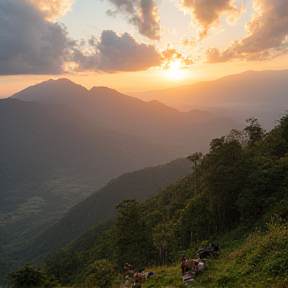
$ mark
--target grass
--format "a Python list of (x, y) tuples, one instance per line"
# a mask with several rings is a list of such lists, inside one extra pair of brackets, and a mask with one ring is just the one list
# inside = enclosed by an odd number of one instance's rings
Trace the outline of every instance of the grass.
[(181, 288), (185, 287), (214, 288), (286, 288), (288, 287), (288, 224), (277, 217), (271, 219), (264, 229), (257, 229), (248, 235), (238, 228), (218, 239), (221, 248), (222, 245), (219, 258), (214, 259), (207, 259), (204, 270), (195, 276), (195, 282), (187, 286), (183, 284), (180, 267), (180, 263), (171, 267), (159, 267), (151, 270), (156, 274), (156, 277), (147, 280), (143, 286), (146, 288)]

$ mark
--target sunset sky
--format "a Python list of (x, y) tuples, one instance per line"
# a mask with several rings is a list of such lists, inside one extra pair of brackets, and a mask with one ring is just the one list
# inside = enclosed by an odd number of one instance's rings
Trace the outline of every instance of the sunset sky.
[(165, 88), (219, 78), (228, 74), (233, 74), (248, 70), (273, 70), (288, 69), (288, 0), (282, 0), (71, 0), (0, 0), (0, 97), (5, 97), (29, 86), (50, 79), (67, 78), (90, 89), (94, 86), (107, 86), (124, 93), (130, 92)]

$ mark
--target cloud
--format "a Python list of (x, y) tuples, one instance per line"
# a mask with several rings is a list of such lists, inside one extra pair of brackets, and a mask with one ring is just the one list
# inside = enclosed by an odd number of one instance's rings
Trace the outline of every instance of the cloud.
[[(111, 30), (104, 30), (99, 40), (92, 36), (88, 41), (82, 40), (77, 42), (69, 38), (66, 28), (57, 23), (47, 20), (48, 16), (55, 17), (54, 8), (69, 3), (64, 1), (57, 1), (51, 2), (48, 10), (43, 6), (45, 2), (33, 0), (1, 0), (0, 5), (0, 75), (15, 75), (60, 74), (68, 72), (91, 71), (110, 73), (147, 70), (153, 67), (163, 67), (173, 60), (181, 58), (183, 65), (187, 65), (192, 63), (175, 50), (161, 52), (156, 49), (154, 45), (149, 45), (137, 42), (134, 38), (127, 33), (120, 35)], [(149, 5), (150, 1), (143, 1), (141, 10), (147, 17), (148, 11), (152, 11)], [(150, 22), (143, 21), (143, 31), (150, 31), (144, 24)], [(133, 7), (121, 7), (129, 11), (133, 11)], [(128, 4), (127, 0), (122, 2)]]
[(66, 29), (56, 23), (52, 23), (45, 20), (45, 14), (27, 0), (1, 0), (0, 5), (0, 75), (38, 74), (59, 74), (63, 72), (62, 68), (66, 55), (66, 49), (69, 44)]
[(139, 43), (127, 33), (118, 36), (114, 31), (110, 30), (103, 31), (100, 39), (91, 38), (88, 42), (93, 51), (85, 54), (78, 49), (74, 49), (73, 57), (73, 61), (79, 64), (79, 70), (82, 71), (88, 70), (101, 71), (111, 73), (146, 70), (152, 67), (156, 67), (160, 66), (163, 60), (161, 54), (156, 50), (154, 46), (141, 43)]
[(216, 48), (211, 48), (206, 51), (206, 61), (209, 63), (223, 63), (233, 59), (235, 54), (232, 49), (227, 49), (221, 52)]
[(210, 27), (215, 24), (219, 24), (220, 17), (224, 14), (229, 14), (229, 20), (232, 21), (240, 15), (244, 8), (239, 8), (234, 5), (233, 0), (182, 0), (181, 9), (187, 11), (191, 13), (193, 17), (200, 26), (202, 28), (202, 32), (200, 33), (200, 37), (206, 36)]
[(160, 25), (158, 13), (158, 8), (154, 0), (107, 0), (111, 3), (116, 7), (116, 11), (108, 10), (108, 15), (113, 16), (113, 15), (122, 14), (128, 16), (128, 21), (137, 27), (138, 31), (141, 35), (145, 36), (153, 40), (160, 40)]
[(288, 51), (288, 0), (254, 0), (255, 15), (246, 26), (246, 37), (240, 40), (234, 42), (231, 46), (220, 52), (219, 50), (213, 49), (207, 52), (207, 62), (223, 62), (235, 59), (244, 59), (250, 61), (271, 59), (280, 55), (282, 55)]
[(73, 0), (30, 0), (31, 3), (36, 7), (45, 13), (46, 19), (55, 19), (71, 10), (72, 4), (73, 4)]

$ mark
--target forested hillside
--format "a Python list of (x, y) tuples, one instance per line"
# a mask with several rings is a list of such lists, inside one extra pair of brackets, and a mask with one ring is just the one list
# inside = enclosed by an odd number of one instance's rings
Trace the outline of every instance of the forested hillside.
[(186, 158), (181, 158), (170, 162), (164, 165), (160, 165), (153, 167), (149, 167), (132, 172), (126, 173), (115, 179), (113, 179), (106, 185), (75, 205), (54, 224), (43, 228), (41, 232), (36, 234), (27, 241), (18, 247), (11, 254), (14, 259), (19, 259), (21, 262), (31, 260), (38, 263), (45, 258), (50, 251), (61, 248), (91, 227), (115, 216), (116, 212), (115, 208), (122, 199), (133, 198), (143, 200), (156, 194), (158, 190), (178, 180), (192, 172), (192, 165)]
[[(11, 262), (19, 260), (19, 249), (25, 249), (31, 239), (58, 219), (73, 205), (107, 184), (111, 179), (119, 176), (126, 172), (166, 163), (172, 159), (170, 153), (157, 144), (149, 142), (134, 136), (114, 131), (95, 125), (79, 112), (68, 106), (57, 104), (44, 104), (7, 98), (0, 100), (0, 195), (1, 199), (0, 212), (0, 246), (3, 251), (2, 256), (13, 253), (16, 257)], [(10, 266), (10, 262), (6, 260), (5, 267)]]
[[(161, 190), (154, 196), (142, 202), (132, 199), (125, 199), (118, 204), (117, 209), (118, 213), (114, 221), (94, 227), (63, 249), (53, 254), (45, 264), (45, 271), (49, 274), (54, 274), (64, 284), (85, 281), (87, 267), (98, 260), (105, 259), (117, 265), (120, 272), (125, 262), (132, 263), (138, 269), (155, 265), (169, 265), (179, 261), (179, 255), (183, 251), (193, 254), (193, 248), (207, 241), (216, 241), (225, 251), (225, 247), (232, 247), (225, 252), (225, 260), (218, 262), (223, 271), (217, 270), (217, 265), (212, 267), (215, 274), (206, 278), (207, 287), (239, 287), (240, 283), (248, 280), (250, 287), (286, 287), (288, 279), (287, 245), (288, 241), (287, 231), (288, 209), (288, 116), (284, 116), (273, 130), (266, 134), (256, 119), (250, 119), (243, 130), (232, 130), (230, 134), (213, 140), (210, 145), (210, 152), (203, 156), (198, 152), (189, 157), (195, 168), (194, 173)], [(228, 269), (233, 260), (234, 269), (239, 269), (243, 279)], [(278, 232), (278, 246), (273, 245), (272, 239), (277, 239)], [(256, 283), (261, 278), (261, 285)], [(276, 258), (271, 257), (273, 253)]]

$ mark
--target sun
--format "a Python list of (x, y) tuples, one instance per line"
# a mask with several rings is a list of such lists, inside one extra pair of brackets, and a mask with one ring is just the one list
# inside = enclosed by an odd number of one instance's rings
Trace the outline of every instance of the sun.
[(172, 79), (173, 80), (177, 80), (183, 78), (183, 72), (181, 68), (181, 59), (177, 59), (172, 62), (170, 62), (168, 66), (169, 66), (168, 71), (167, 69), (167, 74), (168, 78)]

